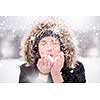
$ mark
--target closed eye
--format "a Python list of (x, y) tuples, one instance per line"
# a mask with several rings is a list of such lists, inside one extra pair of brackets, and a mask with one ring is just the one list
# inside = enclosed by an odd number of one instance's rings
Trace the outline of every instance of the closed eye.
[(46, 43), (46, 41), (41, 41), (41, 45), (45, 45)]

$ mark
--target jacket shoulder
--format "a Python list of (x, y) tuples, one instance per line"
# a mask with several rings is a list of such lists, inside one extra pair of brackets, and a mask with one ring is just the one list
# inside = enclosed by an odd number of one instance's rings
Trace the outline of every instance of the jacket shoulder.
[(30, 65), (26, 63), (24, 63), (18, 67), (22, 68), (20, 69), (30, 67)]
[(79, 61), (77, 61), (76, 66), (75, 70), (76, 68), (77, 70), (78, 71), (85, 71), (83, 63)]

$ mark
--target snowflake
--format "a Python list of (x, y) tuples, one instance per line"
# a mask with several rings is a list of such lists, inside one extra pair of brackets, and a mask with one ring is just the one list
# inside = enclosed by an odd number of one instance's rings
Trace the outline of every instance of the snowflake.
[(81, 42), (82, 42), (82, 40), (78, 40)]
[(93, 30), (96, 30), (96, 27), (94, 25)]
[(68, 40), (70, 41), (71, 39), (69, 36)]
[(95, 33), (96, 36), (98, 36), (98, 33)]
[(5, 24), (7, 22), (4, 21), (1, 23)]
[(12, 30), (13, 34), (16, 30)]

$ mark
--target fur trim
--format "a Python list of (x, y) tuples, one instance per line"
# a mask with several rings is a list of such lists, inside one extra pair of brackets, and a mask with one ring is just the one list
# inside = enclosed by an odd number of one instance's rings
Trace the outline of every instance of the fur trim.
[(51, 17), (45, 20), (39, 21), (41, 20), (37, 21), (36, 19), (37, 23), (38, 24), (34, 24), (32, 31), (32, 32), (26, 34), (24, 38), (21, 43), (21, 56), (23, 56), (23, 57), (28, 64), (34, 64), (35, 62), (35, 56), (34, 52), (36, 51), (32, 50), (32, 47), (35, 42), (35, 37), (39, 35), (40, 34), (42, 33), (40, 32), (46, 32), (44, 31), (50, 30), (56, 33), (60, 36), (60, 40), (62, 41), (64, 48), (65, 55), (64, 55), (66, 60), (65, 61), (65, 65), (66, 63), (67, 67), (71, 67), (72, 69), (72, 66), (76, 64), (78, 52), (77, 43), (76, 39), (73, 33), (74, 32), (69, 31), (71, 30), (67, 28), (69, 27), (67, 26), (66, 25), (61, 19), (57, 19), (56, 17), (56, 19), (52, 17), (51, 19)]

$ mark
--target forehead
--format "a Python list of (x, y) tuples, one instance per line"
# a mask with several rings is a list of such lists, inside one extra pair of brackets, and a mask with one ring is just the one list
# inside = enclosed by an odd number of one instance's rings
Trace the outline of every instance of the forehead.
[(40, 40), (40, 42), (45, 41), (58, 41), (58, 39), (54, 37), (50, 36), (46, 37), (45, 37)]

